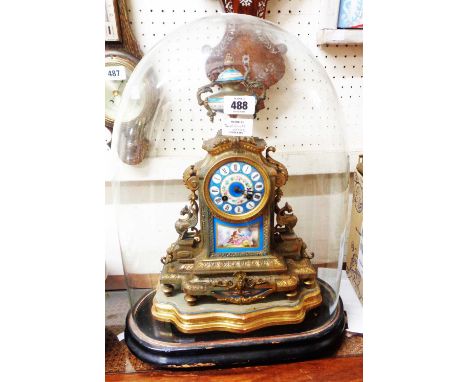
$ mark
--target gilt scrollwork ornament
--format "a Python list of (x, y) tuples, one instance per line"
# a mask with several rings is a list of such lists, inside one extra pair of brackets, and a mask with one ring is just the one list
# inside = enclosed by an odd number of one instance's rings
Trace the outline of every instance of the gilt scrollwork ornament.
[(162, 264), (168, 264), (174, 261), (174, 257), (175, 243), (173, 243), (166, 251), (166, 255), (160, 258)]
[(303, 242), (303, 244), (301, 248), (301, 256), (304, 258), (311, 260), (315, 257), (315, 253), (307, 250), (307, 246), (305, 242)]
[(190, 197), (190, 205), (184, 206), (180, 212), (183, 218), (178, 219), (175, 224), (175, 228), (179, 236), (179, 240), (185, 239), (189, 231), (194, 231), (197, 237), (199, 237), (199, 230), (195, 227), (198, 223), (198, 213), (199, 209), (196, 201), (197, 197), (195, 193), (192, 193)]
[(276, 187), (280, 188), (281, 187), (285, 185), (287, 181), (289, 176), (287, 168), (280, 162), (272, 158), (270, 154), (272, 152), (276, 152), (276, 148), (272, 146), (268, 146), (266, 150), (266, 161), (271, 164), (274, 165), (277, 171), (276, 182)]
[(197, 170), (195, 165), (191, 165), (184, 171), (183, 176), (183, 181), (185, 185), (189, 190), (193, 192), (197, 191), (199, 187), (199, 183), (197, 175)]
[(256, 279), (251, 277), (248, 277), (246, 272), (238, 271), (233, 274), (232, 278), (224, 280), (213, 280), (211, 283), (212, 286), (217, 287), (226, 287), (228, 291), (229, 289), (241, 294), (248, 290), (255, 288), (256, 286), (265, 284), (267, 282), (261, 278)]
[(264, 288), (258, 289), (258, 287), (267, 284), (267, 281), (261, 278), (248, 277), (246, 272), (238, 271), (240, 272), (235, 272), (232, 278), (228, 280), (222, 280), (214, 281), (213, 286), (216, 287), (223, 287), (226, 289), (226, 293), (213, 292), (213, 296), (217, 298), (218, 301), (223, 302), (227, 302), (237, 304), (243, 304), (252, 303), (263, 299), (272, 292), (271, 288)]
[(291, 206), (286, 202), (284, 206), (277, 211), (276, 218), (277, 225), (276, 223), (275, 230), (281, 227), (285, 227), (285, 233), (293, 234), (294, 230), (293, 229), (297, 223), (297, 218), (294, 214)]
[(183, 180), (185, 185), (191, 192), (189, 196), (189, 205), (185, 205), (181, 210), (179, 215), (183, 216), (174, 223), (175, 229), (179, 236), (177, 241), (171, 244), (171, 245), (166, 251), (166, 255), (161, 258), (161, 262), (164, 264), (168, 264), (180, 258), (188, 258), (193, 256), (192, 249), (197, 247), (201, 240), (201, 236), (200, 231), (197, 227), (199, 220), (199, 209), (197, 192), (199, 185), (197, 175), (197, 169), (196, 165), (191, 165), (183, 172)]

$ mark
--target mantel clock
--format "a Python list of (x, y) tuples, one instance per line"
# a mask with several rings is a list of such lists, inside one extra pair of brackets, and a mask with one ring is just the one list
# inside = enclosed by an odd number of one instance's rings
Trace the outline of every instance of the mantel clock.
[[(161, 277), (161, 291), (155, 298), (153, 313), (156, 318), (173, 322), (181, 330), (188, 333), (214, 329), (238, 332), (245, 332), (265, 326), (286, 323), (301, 322), (306, 311), (321, 304), (320, 289), (316, 281), (316, 271), (310, 260), (313, 256), (302, 239), (295, 234), (294, 229), (297, 219), (288, 203), (281, 207), (282, 187), (287, 182), (288, 174), (286, 167), (271, 157), (274, 147), (267, 147), (263, 139), (252, 137), (238, 137), (224, 136), (219, 133), (216, 137), (205, 142), (203, 147), (208, 153), (204, 160), (188, 167), (183, 176), (185, 185), (190, 191), (190, 204), (182, 209), (183, 218), (176, 221), (175, 227), (179, 235), (178, 240), (171, 245), (163, 259), (164, 267)], [(210, 303), (214, 301), (247, 306), (247, 308), (237, 308), (225, 315), (213, 315), (204, 326), (199, 324), (200, 317), (195, 309), (190, 315), (188, 307), (197, 304), (200, 297), (209, 297), (204, 301)], [(294, 302), (282, 305), (277, 298), (256, 317), (250, 304), (265, 300), (272, 293)], [(185, 303), (171, 296), (183, 293)], [(196, 228), (200, 215), (200, 229)], [(250, 321), (244, 320), (248, 313)]]

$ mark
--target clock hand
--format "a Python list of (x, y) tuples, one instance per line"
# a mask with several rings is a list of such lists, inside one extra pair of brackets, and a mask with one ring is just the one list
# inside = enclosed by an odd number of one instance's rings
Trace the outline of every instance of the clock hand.
[(248, 200), (252, 199), (253, 195), (253, 192), (251, 188), (247, 188), (245, 192), (244, 193), (244, 194)]
[(120, 96), (120, 89), (124, 82), (125, 81), (120, 81), (120, 83), (117, 89), (112, 91), (113, 97), (112, 102), (115, 103), (115, 98), (118, 96)]
[(123, 79), (121, 82), (120, 80), (120, 85), (118, 87), (116, 91), (114, 91), (114, 93), (117, 92), (115, 93), (120, 94), (120, 89), (124, 82)]

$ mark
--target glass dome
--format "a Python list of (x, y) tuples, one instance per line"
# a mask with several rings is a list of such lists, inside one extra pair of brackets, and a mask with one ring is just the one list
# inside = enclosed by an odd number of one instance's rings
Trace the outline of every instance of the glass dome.
[[(248, 76), (251, 84), (244, 87), (256, 100), (256, 112), (253, 122), (253, 134), (275, 148), (269, 151), (270, 158), (283, 164), (287, 170), (280, 207), (287, 201), (297, 219), (293, 231), (307, 245), (307, 252), (317, 270), (323, 297), (321, 314), (331, 316), (337, 308), (346, 235), (349, 189), (349, 168), (340, 109), (333, 86), (321, 64), (297, 38), (272, 23), (251, 16), (227, 14), (202, 18), (180, 28), (159, 42), (140, 61), (130, 78), (122, 96), (121, 106), (114, 125), (113, 142), (113, 188), (121, 253), (135, 323), (147, 337), (162, 335), (149, 311), (140, 309), (143, 300), (158, 288), (160, 275), (170, 247), (180, 235), (176, 227), (191, 194), (182, 180), (186, 168), (207, 157), (206, 147), (230, 117), (223, 113), (216, 97), (224, 97), (225, 81), (240, 81)], [(165, 325), (165, 334), (177, 337), (180, 333), (170, 325)]]

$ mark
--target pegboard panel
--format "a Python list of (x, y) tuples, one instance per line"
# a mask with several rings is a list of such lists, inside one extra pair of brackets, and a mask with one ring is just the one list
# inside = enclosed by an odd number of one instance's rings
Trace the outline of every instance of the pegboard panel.
[[(316, 33), (320, 26), (320, 0), (269, 0), (267, 10), (266, 19), (297, 36), (300, 41), (311, 50), (328, 74), (338, 97), (343, 113), (347, 145), (351, 160), (351, 168), (354, 168), (355, 159), (362, 150), (362, 74), (363, 70), (361, 45), (320, 46), (316, 44)], [(200, 108), (195, 100), (196, 89), (209, 82), (203, 72), (197, 73), (191, 72), (189, 78), (180, 73), (168, 90), (171, 101), (167, 106), (161, 108), (160, 122), (163, 126), (158, 136), (151, 137), (159, 144), (152, 146), (151, 156), (190, 156), (198, 159), (205, 155), (201, 147), (202, 140), (212, 137), (221, 126), (221, 117), (215, 118), (215, 123), (210, 123), (207, 118), (205, 109)], [(288, 113), (284, 95), (292, 91), (297, 94), (302, 94), (304, 76), (310, 76), (314, 69), (310, 63), (294, 62), (294, 70), (287, 71), (283, 79), (269, 90), (267, 94), (266, 109), (258, 113), (254, 126), (254, 133), (267, 139), (268, 144), (276, 146), (286, 153), (294, 153), (314, 149), (312, 142), (305, 146), (301, 139), (304, 134), (311, 134), (310, 122), (300, 115)], [(129, 19), (142, 52), (146, 53), (161, 39), (179, 27), (201, 17), (224, 12), (219, 0), (199, 0), (164, 2), (159, 2), (152, 0), (127, 0)], [(224, 28), (209, 27), (193, 34), (190, 40), (181, 41), (173, 47), (174, 53), (172, 60), (188, 60), (190, 56), (200, 54), (199, 49), (200, 43), (213, 47), (219, 42), (224, 32)], [(169, 75), (174, 63), (169, 59), (158, 62), (158, 76)], [(329, 124), (321, 121), (330, 145), (336, 145), (339, 140), (334, 140), (332, 120)], [(327, 118), (325, 109), (322, 113), (317, 113), (317, 118)], [(324, 144), (323, 136), (317, 142)], [(288, 166), (288, 159), (282, 159)]]

